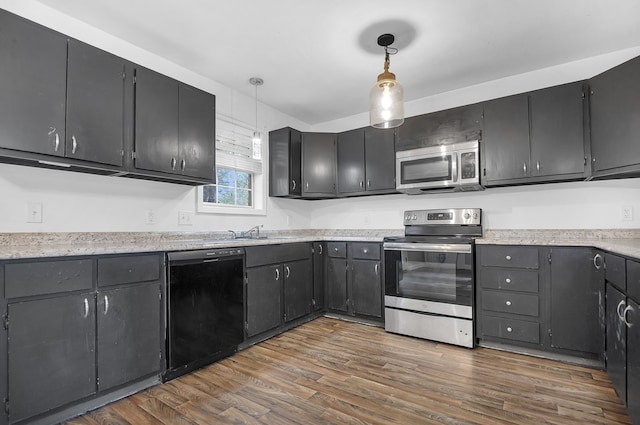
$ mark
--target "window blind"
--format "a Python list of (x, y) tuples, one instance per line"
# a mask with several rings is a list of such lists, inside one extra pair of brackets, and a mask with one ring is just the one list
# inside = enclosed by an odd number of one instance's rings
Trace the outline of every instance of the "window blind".
[(235, 122), (231, 119), (223, 116), (217, 115), (216, 120), (216, 165), (219, 167), (250, 172), (256, 174), (262, 173), (262, 146), (254, 146), (252, 138), (254, 130), (245, 124)]

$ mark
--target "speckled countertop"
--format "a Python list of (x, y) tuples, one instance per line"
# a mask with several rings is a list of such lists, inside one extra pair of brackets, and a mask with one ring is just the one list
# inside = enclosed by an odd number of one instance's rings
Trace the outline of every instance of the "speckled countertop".
[(572, 229), (568, 230), (560, 229), (525, 230), (521, 229), (507, 230), (496, 230), (486, 229), (484, 237), (476, 240), (477, 244), (529, 245), (577, 246), (589, 246), (619, 254), (640, 259), (640, 229), (596, 229), (580, 230)]
[[(403, 236), (403, 229), (369, 230), (364, 229), (344, 230), (317, 230), (261, 231), (262, 239), (248, 239), (230, 240), (228, 232), (138, 232), (36, 233), (0, 233), (0, 259), (12, 259), (123, 253), (172, 251), (275, 244), (318, 241), (362, 241), (381, 242), (385, 236)], [(484, 237), (476, 240), (478, 244), (581, 246), (589, 246), (640, 259), (640, 229), (622, 230), (618, 229), (562, 230), (528, 230), (524, 229), (500, 230), (485, 229)]]
[(385, 236), (395, 236), (404, 234), (402, 229), (392, 229), (390, 230), (305, 230), (283, 231), (260, 231), (262, 239), (243, 239), (231, 240), (229, 232), (126, 232), (116, 233), (102, 232), (90, 233), (0, 233), (0, 259), (40, 258), (45, 257), (124, 253), (170, 251), (261, 245), (319, 241), (368, 241), (381, 242)]

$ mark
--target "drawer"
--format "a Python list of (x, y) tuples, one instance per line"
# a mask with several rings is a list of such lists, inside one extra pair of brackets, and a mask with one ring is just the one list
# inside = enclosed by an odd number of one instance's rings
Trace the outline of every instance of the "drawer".
[(538, 293), (539, 288), (538, 271), (534, 270), (512, 269), (487, 267), (479, 270), (479, 283), (482, 288), (498, 289), (502, 289), (525, 292)]
[(640, 303), (640, 262), (633, 261), (628, 259), (626, 263), (627, 267), (627, 289), (627, 294), (631, 297)]
[(299, 243), (288, 243), (275, 245), (253, 246), (249, 246), (245, 247), (246, 263), (246, 267), (254, 267), (266, 265), (277, 264), (311, 258), (311, 243), (301, 242)]
[(625, 259), (616, 255), (605, 253), (605, 279), (612, 283), (624, 292), (626, 289), (626, 272)]
[(500, 318), (486, 315), (482, 317), (482, 332), (483, 336), (487, 336), (538, 344), (540, 343), (540, 327), (539, 323), (509, 318)]
[(93, 289), (93, 260), (89, 259), (67, 260), (34, 262), (14, 263), (5, 264), (5, 298), (13, 298), (80, 290)]
[(480, 265), (485, 266), (509, 267), (518, 268), (538, 269), (538, 248), (526, 246), (490, 245), (488, 246), (479, 246), (478, 248), (481, 253), (481, 258)]
[(101, 287), (138, 282), (155, 281), (160, 279), (161, 263), (161, 257), (156, 253), (151, 255), (134, 255), (99, 258), (97, 262), (97, 272), (98, 286)]
[(327, 245), (327, 254), (329, 257), (342, 258), (346, 258), (346, 242), (327, 242), (326, 247)]
[(505, 291), (496, 291), (484, 290), (482, 293), (482, 310), (509, 313), (537, 317), (539, 316), (539, 295), (517, 293)]
[(381, 249), (380, 244), (376, 243), (365, 243), (355, 242), (351, 244), (351, 254), (353, 259), (378, 260), (380, 260), (381, 256)]

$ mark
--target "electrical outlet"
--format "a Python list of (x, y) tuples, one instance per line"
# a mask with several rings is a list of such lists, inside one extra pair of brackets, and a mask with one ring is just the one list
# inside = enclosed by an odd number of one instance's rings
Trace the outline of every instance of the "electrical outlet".
[(620, 212), (622, 222), (623, 221), (632, 221), (633, 219), (633, 207), (631, 206), (622, 206)]
[(43, 219), (43, 207), (42, 203), (31, 202), (27, 204), (27, 215), (26, 222), (31, 223), (42, 223)]
[(154, 210), (146, 210), (145, 213), (145, 223), (148, 224), (155, 224), (156, 222), (156, 215)]
[(194, 213), (191, 211), (179, 211), (178, 220), (178, 224), (181, 225), (189, 225), (189, 226), (193, 224), (193, 217)]

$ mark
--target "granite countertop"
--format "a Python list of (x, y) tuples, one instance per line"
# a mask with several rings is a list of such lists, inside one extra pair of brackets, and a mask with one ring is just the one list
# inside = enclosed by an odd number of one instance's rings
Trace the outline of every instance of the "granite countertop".
[(229, 232), (126, 232), (116, 233), (102, 232), (90, 233), (0, 233), (0, 259), (12, 259), (124, 253), (175, 251), (277, 244), (300, 242), (327, 241), (360, 241), (381, 242), (385, 236), (396, 236), (404, 234), (402, 229), (392, 229), (388, 230), (307, 230), (285, 231), (260, 231), (261, 239), (230, 239)]
[(612, 252), (618, 254), (640, 259), (640, 229), (617, 229), (601, 230), (597, 229), (581, 230), (565, 230), (561, 229), (557, 230), (550, 229), (536, 230), (521, 229), (507, 230), (486, 230), (483, 238), (476, 239), (477, 244), (527, 245), (570, 246), (588, 246)]

